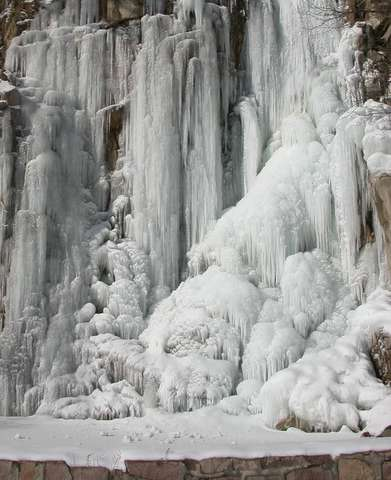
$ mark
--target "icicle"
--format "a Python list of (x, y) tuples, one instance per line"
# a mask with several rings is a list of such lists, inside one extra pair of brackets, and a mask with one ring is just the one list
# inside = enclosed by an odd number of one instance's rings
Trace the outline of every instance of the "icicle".
[(244, 185), (243, 192), (246, 194), (254, 182), (261, 164), (261, 160), (263, 145), (260, 128), (258, 122), (255, 100), (251, 99), (243, 99), (237, 107), (237, 111), (241, 117), (243, 134), (243, 181)]

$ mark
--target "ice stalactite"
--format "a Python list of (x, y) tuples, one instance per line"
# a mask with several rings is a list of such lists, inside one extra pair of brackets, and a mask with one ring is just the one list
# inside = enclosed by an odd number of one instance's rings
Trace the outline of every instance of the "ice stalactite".
[(196, 20), (196, 24), (199, 28), (202, 24), (203, 14), (204, 5), (206, 0), (179, 0), (179, 7), (181, 11), (181, 15), (183, 15), (184, 20), (187, 21), (191, 13), (195, 14)]
[[(333, 231), (331, 213), (331, 194), (329, 188), (328, 165), (328, 156), (323, 146), (317, 142), (291, 144), (290, 139), (285, 146), (277, 150), (258, 176), (247, 196), (223, 216), (201, 244), (194, 246), (190, 253), (189, 265), (192, 272), (197, 273), (208, 265), (216, 263), (228, 271), (237, 273), (249, 269), (255, 269), (262, 283), (266, 286), (273, 286), (280, 281), (286, 257), (299, 251), (319, 247), (327, 251), (330, 238), (329, 233)], [(304, 119), (304, 125), (315, 140), (316, 136), (314, 128), (308, 119)], [(294, 117), (290, 120), (296, 128), (303, 120)]]
[[(302, 357), (306, 347), (306, 340), (326, 319), (331, 317), (342, 295), (347, 295), (349, 291), (344, 290), (341, 275), (337, 266), (333, 265), (332, 260), (318, 249), (312, 252), (298, 253), (287, 258), (281, 280), (281, 296), (277, 298), (269, 298), (265, 303), (258, 319), (258, 323), (253, 327), (250, 341), (245, 350), (243, 358), (243, 375), (245, 379), (257, 379), (263, 384), (276, 373)], [(355, 303), (351, 302), (352, 308)]]
[(295, 0), (287, 2), (283, 0), (276, 1), (266, 0), (261, 1), (251, 0), (248, 3), (249, 14), (248, 23), (248, 72), (250, 88), (257, 101), (259, 120), (262, 130), (261, 138), (265, 142), (271, 134), (278, 129), (283, 118), (294, 111), (301, 111), (306, 103), (306, 86), (309, 78), (320, 63), (321, 58), (335, 51), (339, 38), (337, 29), (332, 27), (323, 35), (319, 35), (315, 13), (317, 8), (332, 8), (328, 0), (318, 0), (311, 2), (304, 0)]
[[(153, 283), (175, 287), (178, 283), (185, 251), (201, 239), (219, 215), (222, 207), (221, 124), (221, 110), (226, 101), (220, 90), (220, 83), (228, 80), (220, 75), (219, 64), (227, 69), (227, 61), (221, 63), (217, 55), (217, 48), (224, 55), (229, 54), (224, 30), (230, 27), (223, 22), (225, 9), (206, 4), (202, 29), (186, 32), (181, 24), (168, 17), (147, 17), (142, 20), (143, 46), (137, 58), (132, 75), (134, 86), (130, 103), (127, 136), (127, 153), (134, 163), (133, 204), (131, 231), (139, 247), (150, 253), (152, 259)], [(213, 15), (217, 16), (222, 27), (212, 22)], [(223, 28), (222, 34), (218, 34), (217, 28)]]
[(243, 140), (243, 167), (242, 165), (243, 173), (243, 191), (245, 195), (251, 187), (255, 180), (258, 172), (261, 166), (261, 160), (263, 144), (257, 115), (255, 100), (248, 98), (241, 101), (237, 107), (237, 111), (241, 118), (243, 134), (242, 138)]
[(363, 25), (357, 24), (352, 28), (347, 28), (344, 32), (338, 49), (339, 65), (339, 73), (343, 95), (349, 107), (357, 106), (363, 103), (364, 99), (364, 82), (362, 74), (363, 52)]

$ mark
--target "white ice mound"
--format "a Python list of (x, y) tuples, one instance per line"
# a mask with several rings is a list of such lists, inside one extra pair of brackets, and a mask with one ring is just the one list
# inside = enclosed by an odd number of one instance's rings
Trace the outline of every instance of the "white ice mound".
[(264, 296), (259, 289), (252, 284), (247, 277), (224, 272), (218, 267), (214, 266), (210, 268), (202, 275), (192, 278), (181, 284), (179, 288), (157, 306), (150, 319), (148, 327), (140, 337), (150, 352), (159, 353), (163, 352), (172, 353), (178, 356), (184, 356), (190, 353), (197, 352), (209, 358), (230, 360), (237, 365), (239, 361), (240, 349), (247, 343), (252, 327), (256, 322), (264, 300)]
[[(223, 216), (202, 243), (194, 246), (190, 253), (189, 265), (191, 272), (197, 274), (211, 264), (221, 265), (224, 270), (236, 273), (248, 268), (255, 269), (266, 286), (273, 286), (279, 283), (282, 275), (285, 259), (290, 255), (317, 247), (328, 253), (332, 237), (331, 194), (329, 185), (328, 158), (326, 151), (319, 142), (313, 141), (307, 144), (295, 143), (292, 135), (287, 135), (287, 145), (277, 150), (257, 177), (249, 193), (233, 208)], [(297, 124), (301, 130), (307, 128), (310, 132), (306, 137), (317, 136), (313, 126), (308, 117), (299, 116), (289, 122), (289, 128)]]
[(244, 379), (256, 379), (263, 383), (280, 370), (295, 362), (303, 355), (306, 345), (305, 339), (333, 312), (339, 297), (344, 290), (342, 286), (341, 275), (336, 267), (328, 256), (318, 249), (312, 252), (298, 253), (287, 258), (284, 267), (281, 283), (281, 296), (279, 300), (270, 299), (266, 301), (260, 314), (259, 321), (253, 328), (250, 341), (245, 350), (242, 367)]
[(320, 325), (323, 320), (333, 312), (338, 297), (342, 288), (341, 276), (329, 257), (319, 250), (301, 253), (288, 257), (285, 263), (281, 284), (282, 300), (285, 314), (292, 318), (293, 325), (300, 335), (306, 337)]
[(54, 417), (68, 419), (82, 419), (91, 418), (99, 420), (109, 420), (117, 418), (134, 417), (140, 417), (144, 414), (143, 399), (127, 381), (123, 381), (113, 384), (108, 384), (101, 389), (103, 390), (96, 389), (89, 396), (71, 397), (60, 398), (55, 404), (51, 413)]
[(382, 436), (385, 431), (390, 429), (391, 423), (391, 394), (383, 400), (378, 403), (369, 411), (365, 417), (366, 426), (364, 431), (373, 436)]
[(391, 292), (379, 289), (369, 296), (368, 302), (349, 314), (349, 326), (346, 334), (337, 340), (334, 346), (320, 351), (305, 354), (303, 358), (288, 368), (279, 372), (264, 384), (257, 399), (253, 403), (254, 410), (261, 412), (266, 424), (273, 427), (291, 416), (305, 422), (314, 430), (326, 431), (330, 430), (335, 431), (345, 425), (354, 430), (358, 430), (363, 422), (359, 410), (367, 410), (391, 393), (389, 388), (382, 384), (376, 377), (368, 354), (370, 341), (375, 330), (391, 326)]

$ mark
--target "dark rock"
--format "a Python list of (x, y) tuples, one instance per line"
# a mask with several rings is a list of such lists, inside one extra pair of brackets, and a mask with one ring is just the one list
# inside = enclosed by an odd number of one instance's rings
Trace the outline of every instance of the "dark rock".
[[(391, 337), (387, 332), (386, 334), (383, 330), (379, 330), (374, 334), (370, 350), (370, 356), (372, 360), (376, 373), (379, 379), (381, 379), (383, 383), (387, 385), (391, 385)], [(389, 434), (384, 436), (390, 436)]]

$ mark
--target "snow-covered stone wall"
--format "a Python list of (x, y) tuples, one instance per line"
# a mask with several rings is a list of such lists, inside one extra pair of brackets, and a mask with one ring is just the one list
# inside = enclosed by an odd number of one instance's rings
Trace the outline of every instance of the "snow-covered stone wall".
[(199, 461), (192, 460), (174, 461), (126, 461), (127, 471), (109, 471), (104, 468), (91, 466), (69, 467), (64, 462), (22, 462), (0, 461), (0, 474), (5, 478), (14, 480), (32, 478), (36, 480), (76, 480), (90, 478), (97, 480), (130, 480), (136, 478), (140, 480), (193, 480), (202, 478), (241, 479), (239, 478), (270, 480), (282, 479), (287, 480), (354, 480), (389, 480), (391, 472), (391, 454), (387, 451), (382, 452), (369, 452), (346, 455), (334, 458), (328, 455), (285, 457), (270, 457), (249, 459), (235, 458), (212, 458)]

